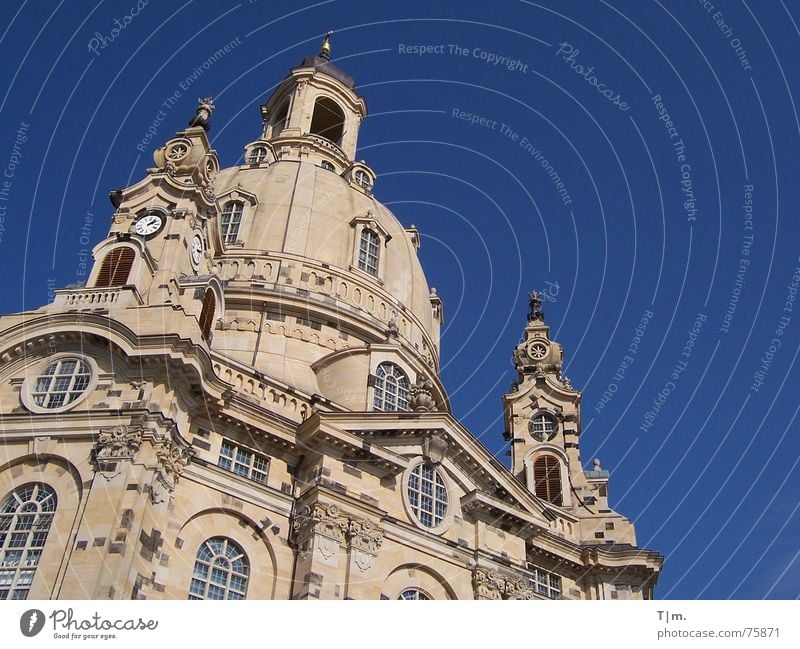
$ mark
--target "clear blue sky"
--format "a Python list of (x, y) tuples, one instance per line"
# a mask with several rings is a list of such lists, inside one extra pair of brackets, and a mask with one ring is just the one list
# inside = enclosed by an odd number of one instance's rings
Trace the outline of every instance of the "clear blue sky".
[[(367, 98), (370, 115), (361, 130), (359, 155), (377, 170), (376, 194), (407, 225), (416, 224), (423, 233), (421, 256), (430, 281), (444, 298), (443, 376), (456, 414), (497, 457), (505, 459), (500, 397), (514, 378), (510, 355), (525, 322), (527, 290), (546, 289), (553, 300), (544, 307), (553, 335), (566, 349), (566, 373), (583, 395), (582, 453), (586, 465), (597, 455), (612, 473), (611, 504), (636, 522), (640, 543), (664, 553), (667, 563), (656, 595), (663, 598), (797, 598), (800, 591), (800, 487), (798, 425), (800, 305), (792, 301), (800, 283), (798, 230), (800, 123), (795, 97), (800, 86), (800, 2), (618, 0), (583, 2), (359, 2), (195, 1), (163, 3), (125, 0), (99, 3), (3, 3), (0, 102), (0, 250), (5, 278), (0, 313), (38, 307), (48, 300), (48, 290), (81, 281), (81, 252), (105, 237), (112, 211), (106, 192), (140, 180), (156, 146), (185, 126), (199, 96), (215, 97), (212, 137), (224, 167), (238, 163), (243, 145), (260, 134), (259, 105), (302, 56), (316, 53), (322, 33), (334, 28), (333, 56)], [(226, 42), (231, 52), (208, 63)]]

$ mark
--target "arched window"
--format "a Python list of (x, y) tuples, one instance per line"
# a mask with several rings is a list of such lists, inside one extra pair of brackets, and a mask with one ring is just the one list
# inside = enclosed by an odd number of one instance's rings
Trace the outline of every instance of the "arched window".
[(367, 190), (371, 190), (372, 184), (369, 177), (367, 173), (362, 170), (356, 170), (354, 175), (356, 183), (363, 188)]
[(375, 411), (403, 411), (408, 410), (408, 380), (404, 372), (395, 364), (386, 362), (379, 365), (376, 371), (374, 383), (374, 394), (373, 407)]
[(421, 525), (428, 528), (438, 527), (444, 519), (447, 510), (448, 500), (446, 485), (439, 470), (423, 462), (414, 467), (409, 475), (407, 486), (408, 501), (414, 515)]
[(221, 233), (224, 244), (232, 244), (237, 241), (244, 208), (244, 203), (241, 201), (228, 201), (224, 206), (222, 215), (221, 226)]
[(250, 155), (250, 163), (256, 164), (260, 163), (266, 159), (267, 155), (267, 148), (258, 146), (252, 149)]
[(324, 160), (320, 162), (320, 167), (328, 171), (335, 171), (335, 168), (333, 164), (328, 161)]
[(56, 496), (52, 489), (43, 484), (33, 483), (21, 487), (8, 494), (0, 506), (0, 600), (7, 599), (23, 600), (27, 598), (42, 554), (57, 505)]
[(206, 290), (203, 301), (199, 322), (203, 338), (209, 342), (213, 326), (216, 306), (216, 298), (213, 290), (209, 288)]
[(245, 600), (249, 575), (249, 561), (241, 547), (229, 538), (223, 537), (214, 537), (205, 541), (200, 547), (197, 553), (188, 596), (188, 600)]
[(313, 113), (310, 131), (313, 134), (318, 135), (340, 146), (344, 128), (344, 124), (345, 118), (342, 110), (337, 103), (327, 97), (322, 97), (316, 100)]
[(288, 118), (289, 100), (287, 97), (275, 112), (271, 122), (272, 127), (271, 136), (273, 138), (278, 137), (285, 127)]
[(379, 250), (379, 238), (377, 233), (370, 229), (364, 228), (361, 232), (359, 248), (358, 268), (374, 276), (378, 276)]
[(400, 600), (430, 600), (433, 599), (424, 592), (419, 589), (415, 588), (408, 588), (401, 592), (398, 598)]
[(561, 468), (560, 463), (557, 458), (551, 455), (541, 455), (534, 462), (533, 468), (534, 478), (534, 491), (537, 497), (557, 505), (562, 505)]
[(96, 287), (109, 287), (122, 286), (126, 284), (135, 258), (134, 251), (128, 247), (118, 247), (108, 252), (102, 261), (95, 284)]

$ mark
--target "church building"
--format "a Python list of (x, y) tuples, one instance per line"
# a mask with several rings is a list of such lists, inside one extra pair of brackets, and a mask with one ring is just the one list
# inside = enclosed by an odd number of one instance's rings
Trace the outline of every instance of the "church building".
[(511, 467), (504, 466), (454, 418), (439, 372), (443, 301), (429, 286), (418, 258), (420, 231), (404, 225), (374, 197), (376, 173), (356, 156), (358, 133), (368, 109), (352, 78), (331, 62), (328, 37), (319, 52), (294, 67), (261, 107), (261, 132), (244, 146), (243, 164), (222, 170), (207, 135), (214, 108), (211, 98), (202, 99), (189, 125), (153, 152), (154, 163), (140, 182), (110, 193), (109, 234), (92, 249), (94, 264), (84, 286), (56, 290), (53, 302), (38, 309), (0, 317), (0, 599), (651, 599), (664, 557), (637, 545), (633, 523), (609, 507), (609, 473), (597, 461), (586, 471), (580, 457), (581, 395), (562, 374), (563, 350), (550, 336), (538, 293), (532, 293), (520, 344), (512, 352), (518, 378), (502, 400)]

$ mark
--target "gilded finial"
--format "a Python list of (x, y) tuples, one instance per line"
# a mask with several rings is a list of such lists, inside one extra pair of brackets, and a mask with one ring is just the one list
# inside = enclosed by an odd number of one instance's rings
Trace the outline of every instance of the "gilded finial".
[(330, 61), (330, 53), (331, 49), (330, 42), (330, 38), (334, 31), (328, 31), (325, 36), (322, 43), (319, 55), (319, 57)]

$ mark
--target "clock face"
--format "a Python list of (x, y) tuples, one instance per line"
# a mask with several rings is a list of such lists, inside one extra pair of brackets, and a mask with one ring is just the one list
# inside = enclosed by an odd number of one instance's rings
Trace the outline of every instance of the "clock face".
[(199, 235), (195, 235), (192, 240), (190, 249), (191, 259), (194, 266), (198, 266), (202, 260), (203, 248), (204, 248), (202, 240)]
[(136, 233), (142, 236), (148, 237), (153, 235), (160, 231), (164, 224), (164, 219), (159, 213), (151, 212), (141, 217), (135, 222), (134, 229)]

